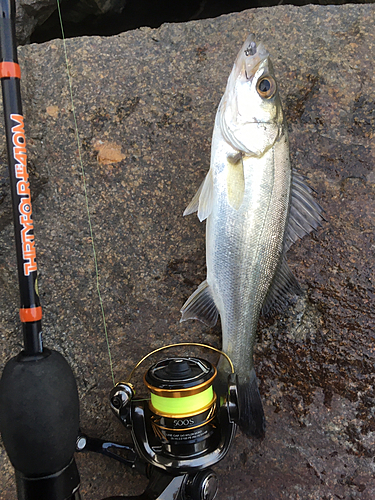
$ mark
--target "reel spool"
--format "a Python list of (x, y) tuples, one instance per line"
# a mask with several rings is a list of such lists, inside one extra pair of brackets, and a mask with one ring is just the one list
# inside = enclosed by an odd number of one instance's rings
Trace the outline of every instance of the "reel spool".
[(179, 357), (166, 359), (152, 366), (147, 372), (144, 377), (145, 384), (151, 393), (151, 399), (149, 403), (149, 409), (151, 413), (151, 424), (155, 435), (160, 441), (165, 453), (177, 457), (190, 457), (207, 451), (215, 446), (215, 439), (217, 399), (216, 394), (213, 389), (213, 382), (217, 374), (216, 368), (209, 362), (199, 358), (183, 358)]

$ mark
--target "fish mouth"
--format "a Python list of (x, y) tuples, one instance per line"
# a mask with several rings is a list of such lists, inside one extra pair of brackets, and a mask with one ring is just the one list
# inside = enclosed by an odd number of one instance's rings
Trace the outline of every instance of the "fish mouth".
[(252, 80), (262, 62), (266, 61), (269, 56), (269, 54), (261, 42), (260, 43), (256, 43), (254, 34), (250, 34), (244, 43), (237, 57), (236, 65), (238, 69), (238, 76), (242, 73), (247, 80)]

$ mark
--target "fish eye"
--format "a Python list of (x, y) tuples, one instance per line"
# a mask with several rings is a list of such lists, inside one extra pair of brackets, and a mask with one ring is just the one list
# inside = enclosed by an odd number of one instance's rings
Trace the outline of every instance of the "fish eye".
[(257, 83), (257, 91), (259, 95), (263, 98), (269, 99), (274, 96), (274, 95), (276, 91), (276, 83), (274, 79), (270, 76), (265, 76), (267, 77), (262, 77)]

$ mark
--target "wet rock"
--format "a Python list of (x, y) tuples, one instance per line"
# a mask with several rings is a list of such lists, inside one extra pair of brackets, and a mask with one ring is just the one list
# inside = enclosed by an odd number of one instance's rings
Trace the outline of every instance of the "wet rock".
[[(120, 380), (144, 354), (167, 343), (192, 340), (220, 346), (220, 325), (210, 330), (197, 322), (179, 324), (181, 305), (205, 276), (204, 226), (194, 216), (184, 219), (181, 214), (208, 170), (214, 115), (237, 51), (250, 30), (262, 40), (272, 56), (288, 121), (293, 164), (316, 190), (328, 220), (318, 232), (293, 245), (287, 258), (305, 293), (284, 313), (260, 323), (256, 357), (256, 367), (267, 418), (267, 431), (264, 441), (247, 440), (239, 433), (227, 458), (216, 467), (221, 479), (218, 500), (239, 500), (249, 496), (259, 499), (374, 499), (375, 491), (373, 456), (375, 451), (374, 336), (375, 329), (374, 252), (375, 203), (374, 128), (375, 84), (373, 74), (375, 48), (374, 5), (331, 6), (281, 7), (247, 11), (210, 20), (143, 29), (108, 38), (93, 37), (68, 40), (67, 45), (92, 224), (98, 261), (100, 288), (104, 306), (115, 379)], [(90, 434), (126, 442), (129, 438), (110, 412), (107, 398), (112, 384), (102, 318), (96, 290), (96, 280), (80, 162), (77, 153), (69, 90), (61, 40), (21, 48), (20, 54), (29, 156), (34, 172), (31, 181), (38, 194), (33, 203), (45, 342), (65, 355), (73, 367), (80, 391), (82, 428)], [(8, 216), (0, 233), (0, 348), (2, 364), (20, 349), (21, 339), (17, 308), (18, 294), (9, 198), (5, 193), (1, 207)], [(78, 455), (83, 497), (95, 500), (111, 495), (140, 493), (145, 480), (100, 456)], [(1, 448), (0, 488), (4, 499), (16, 499), (11, 466)], [(5, 169), (5, 144), (3, 139), (0, 160)]]

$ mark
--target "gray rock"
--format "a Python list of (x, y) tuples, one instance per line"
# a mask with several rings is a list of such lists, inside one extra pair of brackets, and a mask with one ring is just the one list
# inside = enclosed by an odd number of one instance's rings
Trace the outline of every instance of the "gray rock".
[[(93, 229), (99, 266), (99, 278), (116, 381), (122, 379), (145, 352), (169, 342), (192, 340), (220, 346), (220, 325), (210, 330), (197, 322), (179, 324), (181, 305), (205, 276), (204, 226), (194, 216), (184, 219), (181, 214), (208, 170), (214, 116), (236, 53), (251, 29), (271, 52), (290, 128), (291, 152), (294, 165), (317, 191), (327, 219), (322, 229), (294, 245), (287, 257), (305, 292), (287, 312), (260, 324), (255, 360), (268, 423), (264, 441), (251, 441), (238, 434), (229, 456), (216, 467), (221, 479), (218, 500), (268, 499), (375, 499), (374, 463), (374, 342), (375, 312), (374, 274), (375, 180), (373, 147), (375, 87), (373, 73), (375, 48), (374, 5), (285, 7), (254, 10), (197, 22), (163, 25), (159, 30), (142, 29), (109, 38), (77, 38), (67, 42)], [(102, 319), (97, 296), (94, 265), (61, 40), (21, 48), (20, 52), (34, 208), (45, 343), (66, 355), (76, 375), (81, 399), (81, 427), (90, 434), (127, 442), (129, 438), (108, 409), (108, 394), (112, 385)], [(21, 339), (17, 308), (18, 293), (9, 197), (4, 186), (0, 238), (0, 359), (2, 364), (20, 349)], [(104, 458), (78, 454), (83, 498), (95, 500), (111, 495), (136, 494), (143, 490), (145, 480)], [(0, 498), (16, 499), (12, 470), (1, 448)], [(0, 161), (5, 169), (5, 142), (2, 138)]]

